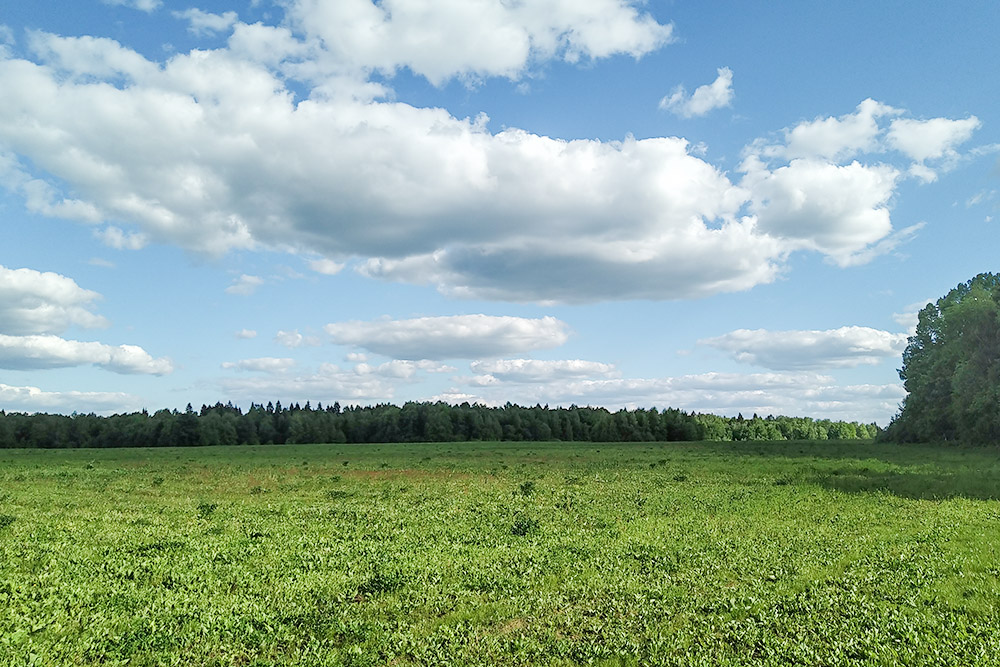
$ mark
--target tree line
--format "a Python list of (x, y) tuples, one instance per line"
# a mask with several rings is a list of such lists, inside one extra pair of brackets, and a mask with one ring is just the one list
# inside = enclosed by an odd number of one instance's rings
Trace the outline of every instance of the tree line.
[(598, 407), (524, 407), (508, 403), (500, 408), (471, 403), (452, 405), (441, 402), (408, 402), (403, 405), (354, 406), (297, 404), (285, 406), (278, 402), (252, 405), (246, 412), (231, 403), (204, 405), (196, 412), (189, 403), (184, 411), (164, 409), (112, 415), (24, 413), (0, 411), (0, 448), (93, 448), (320, 443), (373, 443), (473, 441), (585, 441), (602, 442), (786, 440), (871, 439), (880, 433), (876, 424), (784, 417), (726, 417), (671, 409), (644, 409), (611, 411)]
[(1000, 443), (1000, 274), (982, 273), (950, 290), (946, 295), (920, 310), (915, 334), (909, 338), (899, 373), (907, 393), (900, 411), (887, 428), (886, 438), (897, 441), (958, 441), (984, 443)]

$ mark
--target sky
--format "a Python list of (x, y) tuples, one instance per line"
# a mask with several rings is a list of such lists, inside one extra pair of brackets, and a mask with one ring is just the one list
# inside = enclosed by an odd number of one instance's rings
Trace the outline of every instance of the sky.
[(429, 401), (675, 408), (728, 415), (770, 414), (888, 423), (905, 394), (896, 372), (920, 307), (978, 273), (999, 271), (1000, 227), (1000, 4), (990, 0), (944, 3), (919, 0), (725, 3), (616, 0), (32, 0), (0, 8), (0, 410), (105, 414), (226, 402), (375, 404)]

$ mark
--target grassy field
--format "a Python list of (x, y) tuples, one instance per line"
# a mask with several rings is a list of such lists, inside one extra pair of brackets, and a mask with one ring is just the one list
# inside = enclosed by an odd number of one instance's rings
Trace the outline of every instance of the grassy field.
[(57, 451), (0, 449), (0, 665), (354, 665), (494, 664), (782, 665), (1000, 665), (1000, 460), (997, 450), (893, 446), (865, 442), (627, 444), (505, 443)]

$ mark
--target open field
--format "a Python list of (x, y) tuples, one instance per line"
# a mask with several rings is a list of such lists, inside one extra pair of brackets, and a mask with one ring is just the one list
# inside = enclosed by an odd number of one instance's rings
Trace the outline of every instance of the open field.
[(630, 444), (556, 443), (464, 443), (421, 445), (334, 445), (128, 450), (0, 450), (0, 664), (263, 665), (557, 664), (1000, 665), (1000, 457), (995, 449), (961, 449), (836, 442)]

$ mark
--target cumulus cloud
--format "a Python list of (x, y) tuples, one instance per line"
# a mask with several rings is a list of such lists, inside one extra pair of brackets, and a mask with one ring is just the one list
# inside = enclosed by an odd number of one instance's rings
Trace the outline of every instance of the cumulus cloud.
[(197, 36), (205, 36), (227, 31), (235, 25), (238, 19), (236, 11), (228, 11), (221, 14), (210, 13), (196, 8), (190, 8), (183, 11), (176, 11), (172, 12), (173, 17), (188, 21), (188, 31)]
[(0, 402), (6, 409), (27, 412), (49, 412), (68, 413), (72, 412), (105, 414), (139, 409), (142, 405), (141, 400), (133, 395), (117, 392), (83, 392), (75, 391), (63, 392), (45, 391), (35, 386), (12, 386), (0, 383)]
[(220, 387), (226, 394), (242, 400), (259, 401), (261, 396), (281, 397), (281, 401), (313, 401), (332, 402), (336, 400), (343, 402), (368, 403), (391, 401), (395, 395), (397, 378), (388, 379), (377, 373), (357, 373), (351, 369), (344, 369), (334, 364), (323, 364), (314, 372), (294, 373), (290, 372), (266, 374), (259, 376), (224, 378), (219, 383)]
[(724, 67), (717, 70), (718, 76), (714, 82), (698, 87), (689, 97), (683, 86), (677, 86), (670, 96), (662, 98), (659, 104), (660, 108), (669, 111), (684, 118), (688, 118), (705, 115), (715, 109), (730, 106), (734, 95), (732, 86), (733, 74), (729, 68)]
[(318, 337), (302, 334), (297, 330), (285, 331), (287, 330), (279, 330), (274, 337), (274, 341), (288, 348), (310, 347), (319, 346), (321, 342)]
[(23, 199), (27, 210), (37, 214), (53, 217), (58, 217), (90, 223), (98, 222), (101, 216), (96, 206), (80, 200), (63, 196), (57, 188), (42, 179), (33, 177), (14, 154), (4, 151), (0, 143), (0, 185), (9, 191), (20, 195)]
[(65, 339), (52, 335), (11, 336), (0, 334), (0, 368), (15, 370), (60, 368), (91, 364), (118, 373), (164, 375), (173, 371), (172, 363), (166, 358), (155, 359), (140, 347), (132, 345), (111, 346), (96, 342), (83, 342)]
[(235, 279), (231, 285), (225, 289), (225, 293), (247, 296), (253, 294), (260, 285), (264, 284), (264, 280), (257, 276), (242, 274), (239, 278)]
[(888, 130), (888, 144), (920, 163), (930, 160), (957, 157), (956, 147), (970, 139), (972, 135), (982, 124), (976, 116), (959, 120), (936, 118), (927, 120), (909, 119), (895, 119)]
[(120, 250), (139, 250), (145, 247), (148, 243), (148, 239), (146, 235), (140, 232), (125, 232), (121, 228), (114, 226), (108, 226), (103, 229), (94, 232), (95, 236), (108, 246)]
[(239, 339), (253, 339), (257, 337), (257, 330), (243, 329), (235, 333), (235, 336)]
[(698, 343), (725, 351), (736, 360), (774, 370), (812, 370), (832, 368), (847, 368), (862, 365), (875, 365), (888, 358), (898, 358), (907, 344), (907, 335), (858, 326), (850, 326), (826, 331), (811, 330), (771, 331), (762, 329), (756, 330), (740, 329), (718, 337), (702, 340)]
[(900, 172), (886, 165), (866, 166), (856, 161), (843, 166), (823, 161), (805, 158), (792, 160), (788, 165), (769, 170), (756, 157), (749, 157), (741, 168), (745, 174), (742, 184), (753, 192), (749, 208), (756, 215), (759, 231), (786, 239), (790, 247), (800, 247), (821, 251), (841, 267), (855, 263), (855, 257), (892, 233), (889, 202), (894, 192)]
[(149, 13), (159, 8), (162, 4), (162, 0), (101, 0), (104, 4), (114, 6), (123, 6), (132, 8)]
[(547, 382), (577, 378), (610, 377), (620, 375), (614, 365), (591, 361), (577, 360), (555, 360), (505, 359), (489, 361), (476, 361), (471, 364), (471, 369), (476, 374), (501, 381), (526, 383)]
[(497, 76), (515, 79), (535, 63), (556, 59), (572, 63), (623, 54), (639, 57), (672, 41), (672, 26), (659, 24), (653, 17), (636, 9), (641, 3), (630, 0), (584, 0), (568, 3), (557, 0), (539, 0), (528, 3), (515, 3), (498, 0), (443, 0), (431, 3), (414, 0), (385, 0), (376, 4), (368, 0), (341, 0), (337, 2), (298, 0), (289, 4), (288, 18), (299, 33), (322, 42), (324, 48), (320, 63), (335, 68), (373, 69), (390, 75), (404, 66), (437, 86), (456, 76), (467, 79)]
[(854, 113), (839, 117), (827, 117), (801, 123), (790, 129), (785, 129), (785, 147), (773, 147), (789, 158), (821, 158), (829, 160), (839, 160), (852, 158), (860, 153), (869, 153), (878, 150), (880, 137), (883, 131), (877, 122), (882, 117), (899, 115), (902, 111), (868, 98), (860, 103)]
[(356, 365), (353, 371), (359, 375), (376, 375), (388, 378), (407, 379), (414, 377), (418, 371), (433, 373), (441, 373), (454, 372), (457, 368), (429, 360), (424, 359), (415, 361), (407, 360), (392, 360), (379, 365), (373, 366), (363, 362)]
[(28, 268), (10, 269), (0, 265), (0, 334), (40, 334), (61, 332), (73, 325), (91, 328), (108, 326), (106, 319), (92, 312), (93, 303), (101, 296), (95, 292), (81, 288), (74, 280), (57, 273), (36, 271)]
[[(670, 40), (670, 29), (625, 0), (515, 3), (486, 0), (441, 3), (293, 0), (281, 26), (234, 24), (226, 47), (175, 55), (156, 63), (112, 40), (34, 33), (30, 58), (0, 59), (0, 151), (23, 158), (40, 176), (32, 176), (14, 164), (19, 192), (47, 214), (93, 222), (116, 221), (99, 234), (118, 248), (162, 241), (203, 253), (265, 248), (323, 257), (311, 268), (329, 273), (353, 258), (364, 276), (432, 285), (447, 295), (525, 302), (582, 302), (611, 299), (678, 299), (744, 290), (775, 280), (791, 251), (818, 251), (843, 266), (867, 260), (894, 234), (889, 208), (899, 180), (914, 165), (897, 163), (901, 155), (946, 160), (960, 133), (952, 127), (939, 152), (907, 140), (911, 130), (900, 124), (889, 142), (884, 120), (903, 121), (903, 113), (867, 99), (851, 116), (810, 122), (789, 130), (781, 147), (752, 143), (738, 183), (682, 138), (565, 141), (510, 127), (493, 133), (487, 117), (457, 118), (444, 110), (391, 101), (391, 74), (405, 67), (437, 84), (455, 77), (521, 76), (537, 63), (645, 54)], [(887, 162), (842, 161), (868, 151), (888, 151), (889, 143), (898, 147)], [(732, 77), (723, 70), (701, 98), (719, 101)], [(253, 285), (236, 283), (229, 290), (252, 290)], [(871, 122), (878, 127), (872, 148)]]
[(473, 378), (462, 388), (456, 387), (440, 394), (437, 398), (451, 402), (478, 402), (490, 405), (502, 404), (508, 401), (524, 404), (546, 403), (552, 405), (602, 405), (611, 409), (624, 408), (673, 407), (685, 410), (729, 415), (744, 414), (806, 416), (886, 423), (895, 412), (905, 392), (900, 384), (872, 385), (840, 385), (830, 376), (805, 372), (773, 372), (745, 374), (714, 373), (658, 378), (628, 378), (562, 379), (545, 383), (492, 382), (480, 383)]
[(295, 360), (290, 358), (261, 357), (261, 358), (246, 359), (235, 362), (225, 362), (221, 364), (222, 368), (243, 371), (270, 373), (279, 373), (284, 372), (295, 366)]
[(327, 324), (325, 330), (335, 344), (358, 346), (371, 352), (403, 360), (473, 359), (559, 346), (569, 338), (569, 328), (565, 323), (553, 317), (534, 319), (478, 314), (397, 320), (355, 321)]
[(16, 370), (58, 368), (91, 364), (118, 373), (163, 375), (173, 371), (172, 363), (166, 358), (155, 359), (140, 347), (133, 345), (110, 346), (102, 343), (67, 340), (53, 334), (64, 331), (74, 325), (89, 328), (109, 326), (106, 319), (92, 312), (93, 303), (101, 296), (95, 292), (81, 288), (73, 279), (51, 272), (40, 272), (29, 268), (10, 269), (0, 265), (0, 368)]
[[(803, 122), (784, 130), (784, 141), (779, 144), (769, 144), (764, 140), (758, 140), (748, 149), (749, 153), (770, 158), (778, 157), (793, 160), (797, 158), (820, 159), (837, 163), (865, 154), (887, 154), (893, 150), (912, 160), (909, 165), (898, 165), (897, 170), (905, 172), (924, 183), (936, 181), (939, 171), (953, 168), (960, 156), (956, 147), (969, 140), (982, 123), (974, 116), (962, 119), (935, 118), (924, 120), (903, 117), (906, 111), (866, 98), (853, 113), (838, 117), (825, 117)], [(969, 152), (979, 155), (983, 146)]]

